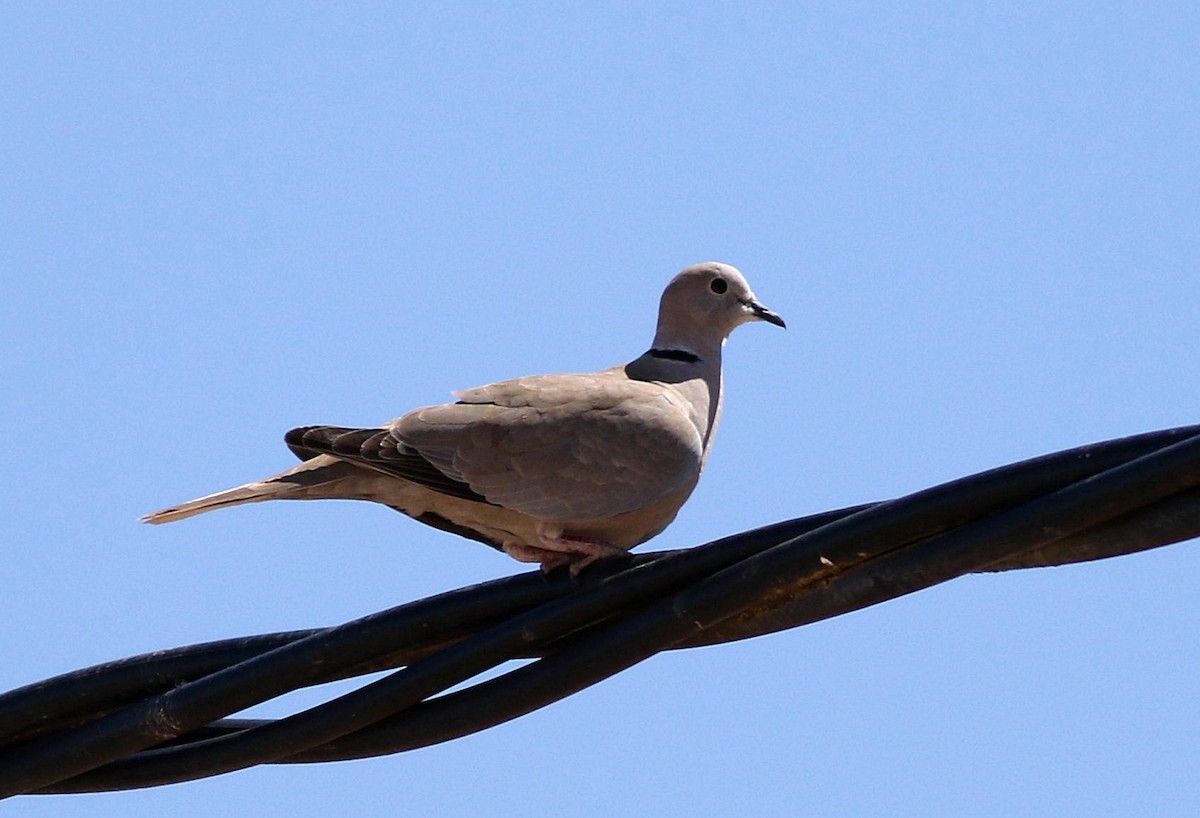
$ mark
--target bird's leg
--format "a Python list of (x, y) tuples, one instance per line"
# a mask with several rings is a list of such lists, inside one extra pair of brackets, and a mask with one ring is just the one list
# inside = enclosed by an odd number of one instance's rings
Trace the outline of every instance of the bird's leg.
[(501, 550), (518, 561), (528, 563), (540, 563), (542, 572), (547, 574), (564, 565), (568, 565), (572, 577), (576, 576), (586, 567), (599, 559), (627, 555), (625, 550), (601, 540), (563, 535), (561, 526), (544, 524), (537, 528), (538, 546), (519, 541), (506, 541)]
[[(542, 574), (548, 574), (560, 567), (571, 564), (573, 559), (573, 554), (539, 548), (522, 542), (510, 541), (502, 544), (502, 551), (519, 562), (528, 563), (540, 563)], [(577, 571), (573, 569), (572, 576), (576, 575)]]
[(528, 545), (522, 542), (509, 541), (502, 544), (503, 552), (518, 561), (524, 563), (541, 563), (552, 556), (555, 552), (548, 552), (544, 549)]
[(627, 551), (604, 541), (587, 538), (566, 536), (550, 537), (542, 536), (540, 540), (541, 547), (546, 551), (585, 556), (597, 559), (608, 557), (625, 555)]
[(548, 572), (566, 562), (573, 577), (578, 575), (585, 567), (600, 559), (627, 555), (627, 551), (608, 542), (590, 538), (569, 536), (562, 534), (560, 529), (538, 526), (539, 545), (547, 557), (542, 559), (542, 571)]

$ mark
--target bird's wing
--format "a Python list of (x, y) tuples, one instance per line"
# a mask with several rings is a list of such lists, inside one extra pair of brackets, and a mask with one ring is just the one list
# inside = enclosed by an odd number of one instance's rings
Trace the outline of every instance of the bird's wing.
[(590, 375), (553, 375), (522, 378), (459, 392), (460, 402), (415, 410), (390, 424), (391, 447), (378, 447), (383, 456), (395, 451), (414, 453), (451, 481), (465, 485), (489, 502), (546, 520), (563, 521), (606, 518), (647, 506), (698, 478), (702, 460), (702, 441), (681, 395), (668, 385), (629, 380), (619, 368)]

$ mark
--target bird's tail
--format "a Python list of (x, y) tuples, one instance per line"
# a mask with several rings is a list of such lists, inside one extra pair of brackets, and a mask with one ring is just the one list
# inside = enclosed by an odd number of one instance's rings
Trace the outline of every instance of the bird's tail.
[(257, 481), (206, 496), (143, 516), (141, 521), (155, 525), (177, 521), (220, 508), (279, 499), (306, 499), (333, 495), (322, 491), (321, 487), (345, 477), (355, 468), (348, 463), (327, 456), (313, 458), (291, 470), (261, 481)]

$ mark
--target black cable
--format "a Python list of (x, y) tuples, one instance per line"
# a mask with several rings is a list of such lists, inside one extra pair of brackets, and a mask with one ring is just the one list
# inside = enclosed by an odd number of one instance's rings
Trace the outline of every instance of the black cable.
[[(780, 523), (684, 551), (647, 554), (594, 567), (576, 584), (564, 576), (522, 575), (450, 592), (335, 627), (229, 640), (136, 657), (57, 677), (0, 696), (0, 797), (29, 791), (74, 792), (141, 787), (197, 778), (265, 762), (310, 762), (398, 752), (473, 733), (569, 695), (665, 649), (728, 641), (802, 625), (924, 588), (970, 571), (1007, 569), (1100, 558), (1162, 545), (1200, 534), (1200, 427), (1186, 427), (1088, 446), (996, 469), (896, 500)], [(329, 702), (277, 721), (223, 718), (293, 689), (397, 666), (404, 668)], [(509, 673), (452, 693), (437, 695), (511, 659), (539, 657)]]
[(823, 562), (840, 546), (856, 550), (859, 536), (882, 535), (917, 523), (926, 511), (971, 486), (961, 481), (853, 515), (739, 563), (642, 614), (615, 624), (542, 660), (472, 688), (429, 702), (319, 753), (302, 754), (290, 760), (308, 761), (382, 754), (427, 745), (498, 724), (560, 699), (644, 659), (662, 648), (727, 617), (739, 615), (748, 605), (784, 591), (785, 609), (794, 626), (811, 623), (928, 587), (994, 562), (998, 553), (1035, 547), (1117, 515), (1139, 501), (1200, 483), (1200, 437), (1195, 437), (991, 518), (903, 549), (891, 550), (885, 538), (878, 539), (876, 551), (856, 553), (842, 566)]

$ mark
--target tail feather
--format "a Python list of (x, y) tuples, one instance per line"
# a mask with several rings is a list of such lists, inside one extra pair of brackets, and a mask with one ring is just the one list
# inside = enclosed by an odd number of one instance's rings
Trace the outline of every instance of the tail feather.
[(206, 496), (143, 516), (141, 521), (156, 525), (177, 521), (220, 508), (279, 499), (310, 499), (339, 496), (328, 491), (328, 484), (336, 482), (359, 470), (353, 465), (328, 456), (317, 456), (291, 470), (261, 481), (257, 481)]
[(184, 519), (219, 508), (283, 498), (295, 487), (285, 483), (255, 482), (203, 497), (146, 515), (141, 518), (143, 522), (157, 525)]

